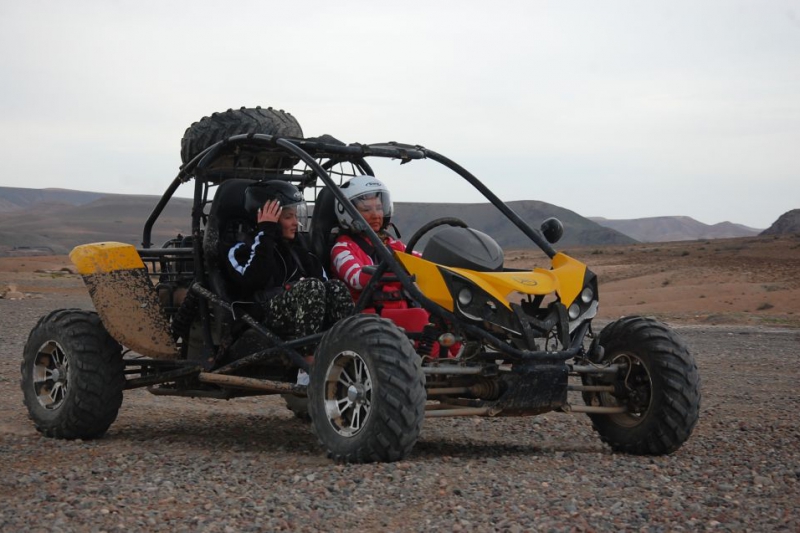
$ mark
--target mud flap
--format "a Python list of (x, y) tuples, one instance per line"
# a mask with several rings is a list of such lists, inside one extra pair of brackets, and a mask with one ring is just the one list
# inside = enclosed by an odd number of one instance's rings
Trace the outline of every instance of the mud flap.
[(82, 276), (103, 325), (112, 337), (127, 348), (146, 356), (161, 359), (173, 359), (178, 357), (178, 351), (170, 333), (169, 321), (164, 313), (144, 264), (134, 246), (115, 242), (106, 242), (77, 246), (70, 254), (70, 258)]

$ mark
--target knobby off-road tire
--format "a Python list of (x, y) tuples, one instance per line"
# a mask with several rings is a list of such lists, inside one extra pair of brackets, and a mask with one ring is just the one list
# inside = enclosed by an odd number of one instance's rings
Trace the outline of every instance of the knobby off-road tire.
[(185, 132), (181, 142), (181, 157), (184, 164), (190, 161), (206, 148), (233, 135), (254, 133), (302, 138), (303, 132), (297, 120), (287, 112), (270, 108), (242, 108), (236, 110), (230, 109), (224, 112), (214, 113), (209, 117), (204, 117), (199, 121), (192, 124)]
[(659, 455), (673, 453), (688, 439), (698, 420), (701, 395), (700, 380), (696, 364), (685, 343), (675, 332), (657, 320), (641, 317), (626, 317), (608, 325), (601, 331), (598, 341), (605, 351), (600, 362), (622, 364), (625, 370), (613, 378), (584, 377), (584, 384), (615, 384), (617, 393), (583, 393), (586, 405), (609, 406), (627, 406), (629, 413), (607, 415), (589, 414), (594, 428), (600, 436), (613, 450), (638, 455)]
[(425, 382), (420, 360), (407, 337), (391, 322), (374, 315), (358, 314), (340, 321), (323, 338), (316, 352), (309, 385), (309, 407), (314, 431), (331, 458), (338, 462), (357, 463), (400, 460), (410, 452), (416, 442), (422, 427), (426, 399)]
[(121, 405), (125, 380), (121, 347), (106, 331), (96, 313), (77, 309), (56, 310), (40, 319), (29, 335), (24, 351), (21, 367), (21, 385), (25, 404), (37, 430), (47, 437), (67, 439), (89, 439), (102, 437), (116, 418)]

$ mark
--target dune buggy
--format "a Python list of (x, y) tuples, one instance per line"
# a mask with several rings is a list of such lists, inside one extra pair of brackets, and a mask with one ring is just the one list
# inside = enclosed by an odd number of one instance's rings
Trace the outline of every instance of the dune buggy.
[[(636, 454), (666, 454), (677, 450), (689, 437), (698, 418), (700, 397), (698, 369), (685, 343), (668, 327), (651, 318), (625, 317), (594, 333), (591, 326), (599, 305), (597, 277), (584, 264), (553, 248), (564, 228), (552, 218), (533, 229), (470, 172), (442, 155), (421, 146), (394, 143), (345, 144), (329, 136), (305, 138), (294, 116), (269, 108), (241, 109), (207, 116), (187, 130), (182, 142), (183, 166), (144, 225), (142, 248), (111, 242), (80, 245), (70, 253), (92, 297), (96, 312), (73, 309), (57, 310), (40, 319), (28, 338), (21, 367), (24, 400), (36, 428), (46, 436), (67, 439), (101, 437), (115, 420), (126, 390), (145, 386), (152, 394), (226, 399), (246, 395), (282, 394), (298, 415), (309, 416), (317, 438), (332, 459), (345, 462), (394, 461), (407, 456), (418, 439), (424, 418), (462, 416), (527, 416), (548, 412), (587, 413), (597, 433), (613, 450)], [(353, 313), (324, 332), (301, 338), (285, 338), (254, 320), (247, 302), (234, 301), (222, 264), (230, 247), (253, 223), (244, 210), (244, 189), (257, 180), (277, 180), (294, 182), (313, 207), (310, 228), (301, 236), (321, 259), (327, 258), (335, 233), (334, 202), (338, 199), (355, 219), (381, 258)], [(404, 163), (428, 160), (445, 166), (477, 189), (550, 259), (549, 267), (520, 270), (505, 268), (503, 251), (491, 237), (453, 218), (430, 221), (408, 240), (407, 254), (388, 250), (338, 187), (351, 176), (374, 173), (368, 160), (386, 157)], [(150, 242), (154, 223), (179, 186), (195, 180), (190, 235), (179, 236), (157, 248)], [(385, 282), (402, 283), (404, 296), (412, 303), (408, 308), (374, 315), (358, 311), (381, 308), (371, 299)], [(309, 372), (309, 384), (297, 384), (300, 368)], [(421, 254), (411, 254), (425, 236)]]

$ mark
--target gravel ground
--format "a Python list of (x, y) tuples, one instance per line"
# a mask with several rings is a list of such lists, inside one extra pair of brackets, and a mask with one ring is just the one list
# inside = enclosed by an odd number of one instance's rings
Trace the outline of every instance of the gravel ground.
[(19, 363), (26, 335), (39, 316), (55, 308), (91, 305), (84, 296), (55, 294), (39, 300), (0, 301), (0, 531), (185, 531), (189, 532), (390, 530), (395, 531), (800, 531), (800, 400), (797, 395), (799, 330), (678, 326), (692, 348), (703, 380), (703, 402), (700, 421), (689, 441), (678, 452), (666, 457), (639, 457), (613, 454), (592, 431), (586, 415), (549, 414), (534, 418), (426, 420), (420, 440), (408, 459), (400, 463), (347, 466), (332, 464), (316, 444), (309, 426), (293, 418), (278, 397), (245, 398), (228, 401), (157, 397), (141, 390), (127, 392), (119, 417), (104, 439), (93, 441), (63, 441), (41, 438), (27, 419), (19, 388)]

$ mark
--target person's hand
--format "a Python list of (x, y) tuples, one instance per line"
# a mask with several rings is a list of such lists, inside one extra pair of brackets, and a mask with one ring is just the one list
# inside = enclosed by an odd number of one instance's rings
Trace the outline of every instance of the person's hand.
[(276, 222), (279, 220), (281, 209), (280, 202), (277, 200), (268, 200), (263, 207), (258, 210), (257, 217), (257, 222)]

